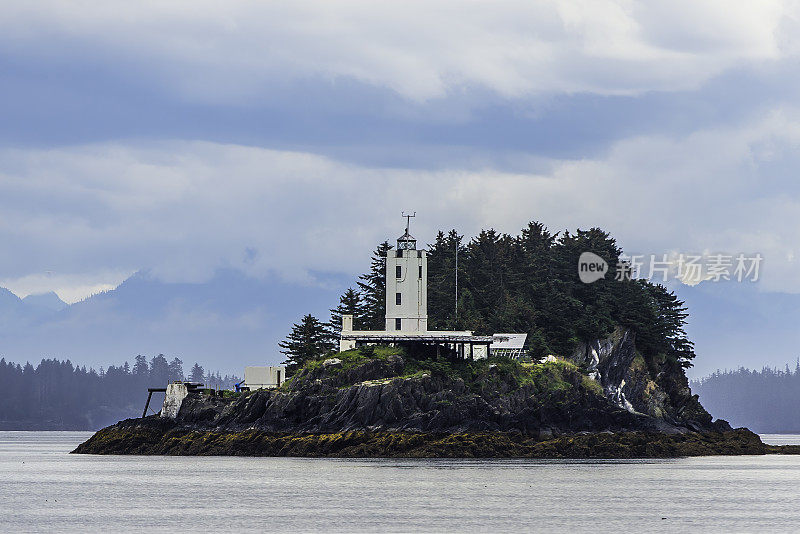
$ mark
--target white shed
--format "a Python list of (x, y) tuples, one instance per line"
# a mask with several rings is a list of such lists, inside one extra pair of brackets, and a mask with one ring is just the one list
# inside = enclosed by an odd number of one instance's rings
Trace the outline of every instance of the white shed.
[(492, 355), (499, 356), (506, 356), (512, 358), (518, 359), (524, 355), (524, 345), (528, 334), (510, 333), (498, 333), (493, 335), (493, 340), (490, 349)]
[(244, 382), (243, 386), (249, 388), (250, 390), (276, 388), (280, 387), (286, 381), (286, 373), (285, 366), (250, 366), (245, 367)]

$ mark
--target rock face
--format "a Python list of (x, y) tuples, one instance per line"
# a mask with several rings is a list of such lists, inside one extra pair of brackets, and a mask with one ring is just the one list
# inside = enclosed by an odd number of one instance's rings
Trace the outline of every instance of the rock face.
[(728, 424), (723, 421), (712, 425), (712, 417), (700, 404), (697, 396), (692, 394), (685, 374), (678, 364), (658, 356), (646, 358), (637, 352), (633, 333), (623, 329), (618, 329), (606, 339), (580, 345), (569, 359), (586, 368), (601, 385), (607, 398), (616, 405), (632, 413), (644, 414), (672, 425), (683, 426), (691, 430), (701, 431), (710, 428), (723, 428)]
[(376, 378), (348, 387), (338, 388), (333, 380), (313, 379), (291, 392), (258, 391), (229, 403), (192, 394), (184, 402), (176, 422), (194, 427), (233, 430), (256, 429), (274, 432), (335, 432), (355, 430), (443, 432), (492, 431), (515, 431), (536, 435), (543, 430), (547, 433), (558, 432), (617, 430), (628, 428), (659, 428), (649, 417), (629, 413), (588, 392), (582, 392), (574, 396), (552, 396), (545, 402), (535, 394), (534, 386), (527, 385), (513, 391), (493, 393), (474, 393), (468, 390), (463, 380), (423, 375), (411, 378)]

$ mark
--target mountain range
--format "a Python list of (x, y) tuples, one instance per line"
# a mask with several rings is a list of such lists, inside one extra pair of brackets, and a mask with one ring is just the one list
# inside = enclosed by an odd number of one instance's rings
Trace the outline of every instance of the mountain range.
[(312, 313), (321, 319), (328, 320), (328, 309), (336, 305), (343, 285), (333, 278), (323, 277), (323, 282), (307, 286), (285, 282), (277, 278), (263, 280), (249, 277), (235, 270), (221, 270), (211, 279), (202, 283), (168, 283), (157, 280), (146, 271), (137, 273), (112, 290), (94, 295), (82, 301), (67, 306), (54, 292), (21, 299), (6, 289), (0, 288), (0, 356), (15, 362), (37, 361), (43, 358), (69, 359), (77, 364), (98, 368), (132, 362), (138, 353), (149, 357), (160, 353), (183, 360), (186, 369), (197, 361), (207, 369), (242, 373), (244, 365), (275, 365), (284, 359), (277, 346), (303, 314)]

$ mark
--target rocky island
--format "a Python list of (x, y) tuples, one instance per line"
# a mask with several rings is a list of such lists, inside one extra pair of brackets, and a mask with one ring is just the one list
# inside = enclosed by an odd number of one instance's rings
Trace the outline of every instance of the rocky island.
[(393, 347), (366, 347), (337, 354), (334, 358), (310, 361), (282, 388), (221, 396), (192, 393), (182, 400), (174, 418), (155, 416), (126, 420), (101, 430), (73, 452), (93, 454), (234, 455), (270, 456), (625, 458), (733, 454), (795, 453), (800, 447), (773, 447), (763, 444), (756, 435), (745, 429), (734, 430), (724, 421), (712, 419), (689, 390), (684, 374), (665, 367), (665, 362), (646, 361), (636, 349), (633, 334), (620, 329), (609, 338), (580, 348), (571, 357), (527, 365), (505, 358), (491, 358), (472, 362), (425, 360)]

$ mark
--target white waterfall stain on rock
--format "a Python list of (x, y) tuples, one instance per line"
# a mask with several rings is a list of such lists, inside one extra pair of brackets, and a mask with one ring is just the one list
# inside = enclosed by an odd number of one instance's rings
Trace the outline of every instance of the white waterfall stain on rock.
[(616, 405), (631, 413), (640, 413), (626, 397), (624, 390), (631, 365), (636, 355), (633, 333), (626, 329), (618, 328), (607, 338), (595, 340), (589, 343), (580, 344), (570, 358), (577, 363), (585, 365), (589, 376), (601, 385), (607, 398)]
[(165, 418), (175, 419), (179, 412), (184, 399), (188, 396), (188, 389), (186, 385), (182, 383), (172, 383), (167, 386), (165, 397), (160, 415)]
[(608, 393), (609, 398), (617, 405), (622, 408), (623, 408), (632, 413), (637, 413), (632, 404), (628, 400), (625, 395), (623, 390), (625, 386), (625, 381), (626, 380), (622, 379), (618, 387), (611, 387)]

